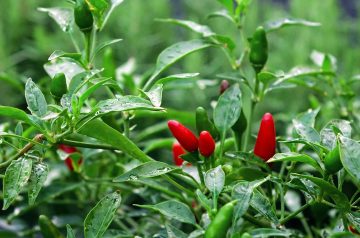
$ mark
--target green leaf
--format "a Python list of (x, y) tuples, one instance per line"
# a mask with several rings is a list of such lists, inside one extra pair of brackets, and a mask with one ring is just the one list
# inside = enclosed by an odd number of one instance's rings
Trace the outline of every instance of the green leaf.
[(292, 176), (300, 178), (303, 178), (308, 180), (315, 184), (323, 190), (325, 194), (329, 195), (334, 201), (339, 209), (343, 211), (349, 211), (350, 209), (350, 204), (348, 199), (346, 195), (338, 190), (338, 189), (328, 182), (323, 180), (323, 179), (315, 177), (308, 175), (297, 174), (293, 173)]
[(337, 67), (337, 59), (332, 55), (314, 50), (313, 50), (310, 55), (310, 57), (314, 64), (315, 64), (319, 67), (321, 67), (323, 71), (336, 71)]
[(48, 60), (50, 61), (60, 58), (70, 58), (75, 60), (78, 61), (81, 59), (81, 54), (79, 53), (68, 53), (61, 50), (56, 50), (49, 56)]
[(185, 204), (181, 202), (179, 202), (175, 200), (170, 200), (163, 202), (153, 205), (137, 205), (136, 203), (136, 206), (140, 207), (154, 210), (159, 212), (165, 216), (171, 219), (174, 219), (181, 222), (191, 224), (193, 225), (196, 224), (195, 218), (189, 207)]
[(319, 108), (314, 110), (310, 109), (305, 112), (301, 113), (300, 114), (296, 116), (295, 120), (298, 121), (298, 122), (308, 126), (313, 127), (315, 126), (315, 121), (316, 117), (320, 110)]
[(161, 105), (162, 99), (163, 85), (161, 84), (155, 84), (157, 85), (153, 86), (151, 90), (147, 92), (140, 90), (151, 102), (155, 107), (160, 107)]
[(254, 238), (259, 238), (276, 237), (289, 237), (293, 234), (291, 231), (285, 230), (281, 230), (270, 228), (258, 228), (250, 231), (251, 236)]
[(100, 30), (104, 27), (110, 16), (114, 9), (122, 3), (125, 1), (123, 0), (110, 0), (110, 9), (108, 10), (102, 23), (101, 29)]
[(142, 151), (130, 140), (121, 133), (100, 120), (96, 119), (87, 123), (80, 128), (78, 132), (81, 134), (97, 139), (100, 141), (113, 146), (117, 148), (132, 157), (142, 162), (148, 162), (153, 160), (149, 157)]
[(274, 155), (271, 159), (266, 162), (268, 163), (277, 162), (288, 161), (299, 162), (311, 165), (313, 167), (319, 171), (322, 172), (322, 170), (320, 166), (315, 159), (305, 154), (300, 154), (292, 152), (288, 152), (286, 153), (278, 153)]
[(67, 231), (67, 235), (66, 238), (76, 238), (76, 237), (72, 228), (68, 223), (66, 226)]
[(202, 34), (203, 37), (208, 37), (216, 34), (206, 25), (201, 25), (197, 23), (192, 21), (175, 19), (170, 18), (168, 19), (157, 19), (157, 21), (163, 22), (176, 24), (182, 26), (191, 30), (197, 33)]
[(157, 80), (156, 84), (165, 84), (169, 82), (171, 82), (177, 80), (188, 79), (193, 78), (199, 75), (199, 73), (184, 73), (182, 74), (177, 74), (168, 76), (164, 78), (162, 78)]
[(265, 179), (252, 181), (252, 182), (245, 181), (241, 181), (236, 184), (233, 188), (232, 193), (232, 199), (236, 199), (241, 202), (236, 203), (234, 211), (233, 222), (235, 225), (239, 218), (243, 216), (249, 208), (251, 199), (254, 189), (262, 184), (268, 180), (268, 178)]
[(105, 84), (107, 82), (113, 79), (109, 78), (106, 78), (106, 79), (100, 81), (96, 83), (88, 88), (80, 95), (78, 103), (79, 108), (81, 108), (83, 105), (86, 99), (94, 92), (99, 88)]
[(168, 238), (188, 238), (188, 235), (174, 226), (169, 223), (166, 223), (165, 225), (166, 227)]
[(233, 14), (233, 9), (234, 5), (233, 7), (234, 3), (233, 0), (216, 0), (223, 5), (229, 12), (231, 14)]
[(197, 189), (196, 192), (197, 199), (205, 209), (209, 212), (211, 212), (212, 204), (211, 206), (211, 201), (202, 193), (200, 189)]
[(280, 224), (279, 223), (279, 221), (273, 208), (268, 198), (260, 193), (258, 190), (254, 190), (253, 196), (252, 196), (251, 200), (250, 205), (261, 214), (272, 222), (276, 225)]
[(303, 26), (316, 27), (321, 26), (321, 24), (317, 22), (313, 22), (302, 19), (288, 18), (283, 18), (275, 21), (267, 22), (264, 27), (267, 32), (275, 31), (276, 30), (289, 26), (299, 25)]
[(324, 76), (328, 75), (329, 76), (333, 76), (336, 74), (332, 71), (324, 71), (322, 70), (305, 67), (295, 67), (290, 70), (290, 72), (284, 74), (278, 75), (278, 77), (279, 79), (275, 81), (272, 85), (274, 86), (279, 85), (285, 82), (290, 79), (301, 77), (315, 77), (324, 75)]
[(135, 181), (141, 178), (157, 177), (158, 176), (169, 173), (175, 170), (179, 169), (162, 162), (156, 161), (151, 161), (140, 165), (116, 178), (113, 180), (114, 182)]
[(72, 27), (72, 23), (74, 20), (73, 14), (73, 10), (68, 8), (65, 8), (55, 7), (53, 8), (38, 8), (39, 11), (48, 13), (48, 14), (51, 18), (55, 20), (55, 21), (60, 27), (62, 31), (67, 32), (71, 31)]
[(84, 224), (84, 234), (86, 238), (101, 238), (111, 223), (115, 215), (118, 208), (120, 207), (121, 199), (120, 193), (117, 191), (107, 195), (99, 201), (96, 205), (88, 214), (85, 219)]
[(221, 17), (233, 23), (234, 24), (236, 24), (236, 22), (233, 17), (234, 16), (230, 15), (228, 11), (224, 9), (217, 11), (210, 14), (209, 14), (208, 18), (219, 17)]
[(175, 63), (179, 60), (193, 52), (210, 47), (213, 45), (204, 41), (196, 39), (197, 40), (186, 41), (177, 43), (167, 48), (161, 52), (157, 59), (155, 71), (145, 85), (143, 89), (145, 91), (149, 90), (156, 81), (156, 79), (162, 72)]
[(349, 121), (339, 119), (335, 119), (326, 124), (324, 128), (320, 131), (321, 142), (327, 149), (331, 150), (336, 147), (337, 141), (337, 136), (338, 132), (337, 132), (333, 129), (336, 129), (340, 131), (342, 135), (351, 139), (352, 129)]
[(360, 185), (360, 156), (360, 145), (358, 142), (344, 136), (340, 135), (339, 140), (340, 138), (340, 158), (343, 165), (347, 172), (353, 177), (355, 181), (358, 186)]
[(19, 159), (11, 162), (11, 164), (7, 167), (3, 181), (3, 210), (6, 210), (15, 200), (22, 189), (26, 184), (31, 174), (32, 164), (32, 160), (25, 157)]
[(44, 68), (48, 75), (52, 78), (58, 73), (64, 73), (68, 82), (76, 75), (77, 75), (82, 72), (84, 72), (84, 68), (80, 65), (79, 66), (79, 62), (75, 62), (73, 59), (69, 58), (59, 58), (57, 59), (52, 61), (45, 64)]
[(106, 47), (108, 46), (119, 42), (123, 40), (121, 39), (112, 39), (114, 40), (110, 40), (102, 43), (97, 46), (94, 51), (94, 56), (95, 56), (102, 50)]
[(96, 27), (99, 29), (101, 29), (103, 25), (106, 11), (108, 10), (109, 5), (108, 1), (104, 0), (86, 0), (84, 1), (88, 4), (89, 8), (93, 15)]
[(221, 167), (221, 165), (217, 166), (217, 167), (206, 172), (205, 177), (205, 184), (206, 186), (213, 195), (214, 197), (218, 197), (221, 192), (222, 191), (225, 184), (225, 174)]
[(242, 103), (241, 100), (241, 92), (238, 84), (235, 84), (225, 91), (220, 97), (216, 106), (214, 110), (214, 123), (216, 127), (220, 133), (222, 141), (224, 139), (227, 131), (235, 124), (238, 119), (240, 115)]
[(99, 102), (96, 107), (98, 108), (99, 113), (103, 114), (112, 112), (116, 112), (132, 110), (140, 109), (157, 110), (162, 110), (162, 108), (160, 107), (154, 107), (151, 102), (143, 98), (136, 96), (131, 95), (128, 95), (117, 98), (104, 100)]
[(29, 204), (32, 205), (34, 204), (37, 197), (47, 178), (49, 171), (48, 165), (44, 163), (37, 163), (32, 166), (32, 170), (31, 175), (29, 181), (29, 187), (28, 194)]
[(47, 112), (47, 103), (43, 94), (41, 91), (33, 81), (29, 78), (26, 83), (25, 88), (25, 96), (28, 107), (32, 114), (41, 117), (45, 116)]
[(39, 218), (39, 224), (41, 233), (43, 238), (63, 238), (63, 236), (59, 230), (54, 224), (48, 217), (44, 215), (40, 215)]
[(300, 121), (296, 119), (294, 119), (293, 122), (294, 127), (298, 135), (302, 138), (312, 143), (320, 143), (320, 134), (312, 127), (308, 125), (304, 124)]
[(17, 120), (23, 121), (29, 124), (32, 124), (32, 121), (29, 119), (28, 114), (27, 114), (22, 110), (17, 108), (6, 106), (0, 106), (0, 116), (10, 117), (11, 118)]

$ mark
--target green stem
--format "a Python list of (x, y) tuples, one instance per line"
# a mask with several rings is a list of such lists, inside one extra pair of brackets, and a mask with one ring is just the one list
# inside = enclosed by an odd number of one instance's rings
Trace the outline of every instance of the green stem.
[(356, 203), (360, 202), (360, 196), (359, 198), (355, 200), (352, 204), (353, 205), (358, 204)]
[(58, 142), (59, 144), (63, 144), (76, 147), (89, 148), (99, 149), (110, 150), (120, 150), (117, 148), (109, 145), (97, 144), (84, 142), (76, 141), (65, 139)]
[(185, 192), (189, 195), (193, 197), (195, 197), (195, 196), (194, 192), (193, 192), (188, 189), (187, 189), (172, 179), (167, 175), (162, 175), (163, 179), (164, 178), (170, 183), (176, 187), (180, 190)]
[(280, 224), (282, 225), (284, 224), (300, 213), (310, 206), (316, 201), (312, 200), (311, 202), (307, 203), (301, 207), (296, 211), (292, 213), (288, 216), (282, 219), (280, 219)]
[(258, 226), (263, 228), (265, 227), (270, 228), (271, 226), (270, 224), (252, 216), (246, 213), (247, 214), (244, 214), (243, 218), (248, 221)]
[(92, 34), (91, 32), (87, 32), (86, 34), (85, 32), (85, 61), (88, 68), (89, 68), (91, 55), (91, 47), (92, 43), (91, 42)]
[[(17, 159), (22, 156), (30, 150), (35, 146), (35, 143), (30, 142), (27, 144), (19, 151), (13, 156), (6, 161), (2, 163), (0, 163), (0, 168), (7, 167), (13, 160)], [(44, 135), (42, 134), (38, 134), (33, 139), (35, 142), (39, 142), (43, 140), (44, 139)]]
[(244, 143), (244, 151), (247, 151), (248, 144), (251, 137), (252, 125), (252, 120), (256, 104), (256, 103), (253, 99), (251, 104), (250, 111), (250, 112), (248, 120), (249, 121), (247, 130)]
[(206, 185), (205, 184), (203, 173), (201, 166), (198, 162), (197, 165), (196, 164), (198, 172), (202, 186)]
[(77, 52), (81, 52), (80, 48), (74, 38), (73, 33), (70, 29), (69, 34), (70, 38), (73, 44), (76, 51)]
[(313, 235), (311, 231), (310, 227), (308, 223), (303, 215), (301, 215), (300, 220), (306, 232), (307, 236), (307, 237), (312, 238), (313, 238)]

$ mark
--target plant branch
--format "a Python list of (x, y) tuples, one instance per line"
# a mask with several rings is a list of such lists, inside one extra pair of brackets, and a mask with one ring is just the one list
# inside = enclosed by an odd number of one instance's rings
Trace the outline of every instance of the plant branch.
[[(22, 156), (30, 150), (35, 146), (35, 143), (31, 142), (30, 142), (24, 146), (24, 147), (8, 160), (2, 163), (0, 163), (0, 168), (2, 168), (8, 166), (12, 161), (17, 159)], [(34, 142), (40, 142), (44, 139), (44, 135), (42, 134), (37, 134), (33, 139)]]

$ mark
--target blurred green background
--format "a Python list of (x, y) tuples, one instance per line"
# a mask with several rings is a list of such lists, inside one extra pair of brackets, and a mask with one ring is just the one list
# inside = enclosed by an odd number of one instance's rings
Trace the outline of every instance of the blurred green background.
[[(301, 18), (312, 21), (320, 22), (322, 26), (317, 28), (299, 27), (289, 27), (268, 35), (270, 54), (267, 68), (271, 71), (287, 71), (297, 65), (311, 65), (310, 53), (315, 50), (332, 54), (337, 58), (339, 75), (345, 79), (360, 72), (357, 61), (360, 57), (360, 20), (358, 16), (360, 2), (356, 0), (314, 0), (310, 1), (298, 0), (253, 0), (245, 22), (245, 37), (249, 37), (257, 26), (267, 21), (285, 17)], [(126, 0), (116, 10), (100, 36), (100, 41), (115, 38), (123, 38), (123, 42), (114, 46), (117, 64), (119, 66), (127, 62), (130, 57), (136, 59), (136, 75), (149, 74), (154, 67), (158, 54), (167, 47), (179, 41), (192, 39), (200, 37), (187, 30), (171, 24), (157, 22), (155, 18), (176, 18), (190, 20), (209, 25), (217, 33), (230, 36), (240, 42), (240, 35), (236, 28), (221, 18), (208, 18), (209, 14), (223, 7), (215, 0)], [(36, 10), (40, 7), (69, 6), (68, 1), (25, 0), (0, 0), (0, 31), (0, 77), (1, 81), (0, 94), (0, 104), (26, 108), (23, 94), (24, 82), (29, 76), (44, 87), (44, 91), (48, 90), (47, 86), (48, 78), (43, 68), (50, 54), (55, 50), (74, 51), (70, 39), (47, 14)], [(231, 70), (222, 52), (218, 49), (209, 49), (189, 56), (169, 69), (166, 73), (201, 72), (201, 79), (218, 80), (217, 75)], [(191, 111), (200, 105), (210, 108), (210, 99), (216, 99), (218, 92), (218, 84), (214, 83), (204, 91), (193, 85), (184, 86), (183, 90), (165, 90), (164, 106)], [(261, 105), (257, 117), (264, 111), (298, 113), (309, 108), (308, 94), (314, 93), (302, 88), (288, 91), (284, 90), (271, 93)], [(82, 43), (81, 35), (76, 31), (75, 38)], [(241, 54), (241, 43), (236, 50)], [(97, 62), (101, 68), (101, 57)]]

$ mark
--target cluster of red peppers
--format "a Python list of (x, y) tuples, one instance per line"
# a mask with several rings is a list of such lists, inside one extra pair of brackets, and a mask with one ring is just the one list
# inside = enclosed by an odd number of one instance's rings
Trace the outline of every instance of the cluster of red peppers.
[(172, 134), (177, 140), (173, 145), (172, 152), (173, 150), (173, 157), (175, 164), (179, 166), (183, 164), (183, 159), (179, 156), (185, 154), (185, 150), (189, 152), (195, 152), (198, 150), (202, 156), (206, 157), (210, 157), (213, 153), (215, 149), (215, 142), (211, 134), (207, 131), (202, 131), (198, 139), (192, 131), (179, 122), (174, 120), (168, 121), (168, 126)]

